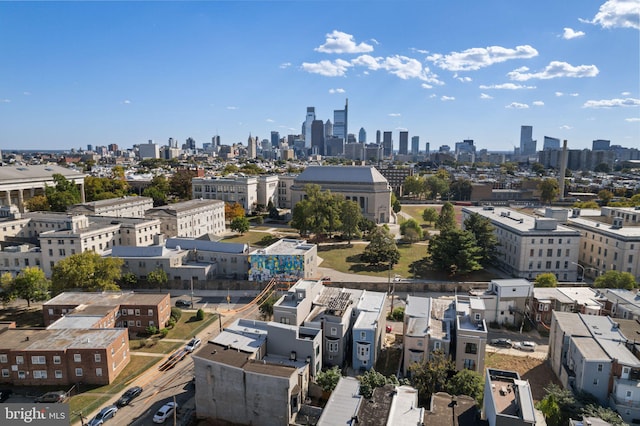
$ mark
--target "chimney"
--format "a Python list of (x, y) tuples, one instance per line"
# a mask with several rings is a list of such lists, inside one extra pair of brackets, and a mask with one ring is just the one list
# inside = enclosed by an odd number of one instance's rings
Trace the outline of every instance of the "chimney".
[(566, 138), (563, 142), (563, 148), (561, 154), (561, 159), (559, 175), (559, 201), (564, 201), (565, 177), (567, 162), (567, 142)]

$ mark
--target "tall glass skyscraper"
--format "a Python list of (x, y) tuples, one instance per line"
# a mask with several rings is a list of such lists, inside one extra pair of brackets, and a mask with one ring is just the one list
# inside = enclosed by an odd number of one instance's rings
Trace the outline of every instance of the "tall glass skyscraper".
[(343, 110), (334, 110), (333, 136), (343, 138), (346, 142), (348, 133), (348, 99), (345, 100), (345, 106)]

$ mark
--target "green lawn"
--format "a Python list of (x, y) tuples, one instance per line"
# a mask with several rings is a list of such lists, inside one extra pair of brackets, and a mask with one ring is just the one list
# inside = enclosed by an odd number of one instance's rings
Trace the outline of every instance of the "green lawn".
[(148, 339), (140, 339), (130, 340), (130, 349), (133, 351), (164, 354), (172, 352), (173, 350), (182, 345), (182, 343), (174, 342), (168, 342), (155, 338), (150, 338)]
[(205, 316), (203, 320), (199, 321), (195, 319), (196, 311), (183, 311), (181, 318), (171, 330), (170, 328), (167, 338), (172, 339), (189, 339), (217, 319), (217, 315), (205, 312)]
[(401, 212), (403, 212), (409, 215), (421, 224), (425, 221), (422, 220), (422, 214), (426, 207), (425, 206), (411, 205), (402, 205)]
[(43, 319), (43, 315), (41, 307), (33, 307), (27, 308), (25, 301), (25, 304), (21, 306), (12, 306), (8, 308), (0, 310), (0, 320), (5, 321), (15, 321), (17, 327), (44, 327)]

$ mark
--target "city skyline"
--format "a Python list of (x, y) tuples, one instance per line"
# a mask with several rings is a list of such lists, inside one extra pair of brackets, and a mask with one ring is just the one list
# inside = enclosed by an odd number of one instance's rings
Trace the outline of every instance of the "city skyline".
[(334, 121), (334, 110), (342, 110), (349, 98), (349, 134), (365, 128), (368, 142), (375, 142), (376, 131), (393, 133), (394, 151), (399, 149), (399, 131), (408, 131), (408, 139), (419, 135), (421, 151), (428, 141), (432, 150), (471, 138), (479, 148), (506, 152), (519, 145), (521, 125), (530, 125), (540, 150), (545, 136), (567, 140), (571, 149), (590, 148), (593, 140), (606, 138), (613, 145), (640, 147), (640, 4), (636, 1), (545, 1), (515, 4), (498, 1), (466, 3), (463, 9), (448, 2), (389, 1), (353, 2), (224, 1), (218, 2), (44, 2), (3, 2), (0, 20), (0, 149), (66, 149), (115, 144), (125, 148), (151, 140), (163, 146), (173, 137), (181, 144), (191, 136), (200, 148), (218, 134), (222, 144), (245, 143), (250, 135), (269, 140), (272, 130), (283, 136), (301, 133), (307, 107), (314, 107), (317, 119)]

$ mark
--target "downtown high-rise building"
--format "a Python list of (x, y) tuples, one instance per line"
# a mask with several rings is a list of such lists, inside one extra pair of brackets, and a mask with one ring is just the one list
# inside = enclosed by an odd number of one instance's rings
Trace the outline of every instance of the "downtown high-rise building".
[(358, 142), (361, 143), (366, 143), (366, 132), (364, 128), (362, 126), (359, 131)]
[(546, 136), (544, 136), (543, 149), (544, 150), (559, 150), (560, 148), (560, 139)]
[(251, 134), (248, 138), (247, 142), (248, 146), (247, 151), (247, 157), (250, 159), (255, 159), (257, 156), (257, 137), (252, 137)]
[(383, 138), (382, 142), (383, 148), (383, 156), (387, 158), (392, 157), (393, 153), (393, 145), (392, 132), (390, 131), (384, 131), (383, 134)]
[(279, 145), (280, 135), (278, 131), (271, 131), (271, 146), (274, 147), (278, 147)]
[(332, 137), (333, 135), (333, 125), (330, 119), (327, 119), (327, 120), (324, 125), (324, 132), (325, 138)]
[(536, 147), (537, 143), (532, 137), (532, 133), (533, 129), (532, 126), (524, 125), (521, 126), (520, 145), (520, 155), (534, 155), (536, 152)]
[(348, 133), (348, 99), (345, 100), (345, 106), (343, 110), (334, 110), (333, 136), (343, 138), (346, 142)]
[(381, 143), (381, 132), (382, 131), (378, 130), (376, 132), (376, 144), (380, 145)]
[(313, 122), (316, 118), (315, 115), (315, 107), (307, 107), (307, 112), (305, 121), (303, 127), (304, 140), (306, 148), (311, 148), (312, 131), (311, 128)]
[(420, 154), (419, 153), (419, 136), (413, 136), (411, 139), (411, 154), (416, 155)]
[[(214, 147), (219, 147), (221, 144), (221, 139), (219, 135), (216, 135), (212, 137), (212, 143)], [(176, 146), (177, 148), (177, 145)]]
[(401, 155), (407, 155), (408, 153), (408, 140), (409, 138), (408, 131), (400, 131), (399, 134), (399, 148), (398, 153)]
[(183, 149), (188, 150), (196, 150), (196, 141), (192, 138), (190, 137), (186, 139), (185, 144), (183, 144)]
[(311, 150), (312, 154), (316, 154), (325, 155), (325, 145), (324, 128), (324, 124), (322, 120), (313, 120), (311, 127)]
[(592, 151), (608, 151), (610, 148), (610, 140), (593, 140), (592, 143)]

